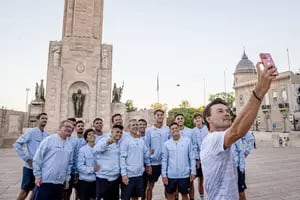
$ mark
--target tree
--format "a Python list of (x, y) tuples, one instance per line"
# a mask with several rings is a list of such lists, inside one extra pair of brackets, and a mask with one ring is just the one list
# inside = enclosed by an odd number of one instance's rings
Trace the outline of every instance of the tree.
[(167, 110), (167, 104), (157, 103), (153, 103), (155, 104), (151, 104), (151, 109), (154, 110), (160, 109), (163, 110)]
[(221, 93), (211, 94), (209, 97), (209, 101), (211, 101), (217, 98), (221, 98), (221, 99), (225, 100), (230, 108), (233, 108), (233, 102), (235, 101), (235, 97), (233, 96), (233, 92), (225, 93), (227, 92), (219, 92)]
[(182, 100), (180, 105), (178, 106), (181, 108), (190, 108), (191, 107), (188, 101), (189, 100)]
[(182, 108), (175, 108), (171, 109), (168, 113), (167, 123), (168, 125), (174, 121), (174, 118), (176, 114), (182, 113), (184, 115), (185, 121), (184, 125), (187, 127), (192, 128), (196, 127), (195, 126), (193, 120), (193, 115), (197, 112), (199, 112), (199, 110), (195, 108), (190, 107), (188, 108), (184, 108), (180, 107)]
[(133, 106), (133, 102), (130, 98), (129, 100), (127, 100), (125, 104), (126, 110), (128, 112), (132, 112), (137, 110), (137, 108)]

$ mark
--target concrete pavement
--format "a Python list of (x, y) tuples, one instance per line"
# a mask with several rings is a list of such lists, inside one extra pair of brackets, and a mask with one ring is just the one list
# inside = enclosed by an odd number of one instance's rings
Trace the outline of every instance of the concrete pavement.
[[(264, 200), (268, 199), (273, 200), (300, 200), (300, 148), (293, 147), (281, 148), (274, 148), (271, 141), (268, 142), (264, 140), (257, 139), (257, 148), (249, 156), (246, 161), (246, 180), (248, 188), (246, 191), (247, 196), (249, 200)], [(0, 200), (12, 200), (16, 199), (20, 186), (21, 178), (22, 162), (12, 148), (7, 149), (0, 149)], [(164, 190), (161, 180), (155, 187), (153, 200), (160, 200), (164, 199)], [(196, 191), (197, 196), (198, 198), (198, 194)]]

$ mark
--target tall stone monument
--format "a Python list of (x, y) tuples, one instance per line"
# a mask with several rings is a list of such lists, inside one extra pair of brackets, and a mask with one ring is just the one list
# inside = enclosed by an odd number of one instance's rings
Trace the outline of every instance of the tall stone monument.
[(51, 41), (49, 48), (46, 94), (45, 110), (48, 114), (48, 123), (47, 128), (51, 131), (56, 131), (60, 121), (70, 117), (75, 117), (89, 123), (96, 117), (102, 117), (106, 126), (110, 124), (111, 108), (112, 56), (112, 45), (102, 44), (103, 14), (103, 0), (65, 0), (62, 41)]

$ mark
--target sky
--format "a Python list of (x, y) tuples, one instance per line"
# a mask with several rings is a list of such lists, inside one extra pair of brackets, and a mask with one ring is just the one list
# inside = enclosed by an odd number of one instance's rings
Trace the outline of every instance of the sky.
[[(249, 59), (256, 64), (259, 52), (267, 52), (271, 53), (280, 73), (288, 70), (287, 48), (289, 49), (290, 69), (295, 72), (299, 72), (300, 66), (300, 14), (298, 10), (300, 6), (300, 1), (294, 0), (279, 1), (263, 0), (253, 0), (249, 1), (235, 0), (220, 1), (185, 0), (106, 0), (104, 10), (103, 42), (113, 44), (113, 81), (120, 85), (125, 82), (122, 100), (132, 99), (135, 107), (142, 108), (149, 108), (151, 104), (157, 102), (157, 76), (159, 72), (159, 94), (161, 103), (166, 103), (169, 108), (179, 105), (182, 100), (188, 100), (192, 106), (198, 107), (208, 102), (209, 95), (225, 91), (232, 91), (234, 70), (242, 55), (244, 46)], [(0, 9), (0, 84), (0, 105), (15, 110), (25, 110), (26, 100), (26, 88), (30, 88), (28, 95), (28, 101), (34, 100), (34, 91), (35, 83), (46, 79), (48, 58), (49, 41), (61, 40), (64, 0), (41, 1), (31, 0), (24, 1), (16, 0), (2, 1)]]

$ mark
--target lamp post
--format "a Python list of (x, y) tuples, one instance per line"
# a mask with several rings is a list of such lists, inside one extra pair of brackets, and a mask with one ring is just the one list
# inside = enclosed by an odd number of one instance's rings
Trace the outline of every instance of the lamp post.
[(26, 114), (28, 111), (28, 94), (30, 90), (30, 88), (26, 88), (26, 101), (25, 110)]
[(28, 94), (30, 90), (30, 88), (26, 88), (26, 98), (25, 113), (25, 124), (28, 125), (28, 120), (29, 122), (28, 118), (29, 114), (28, 113)]

